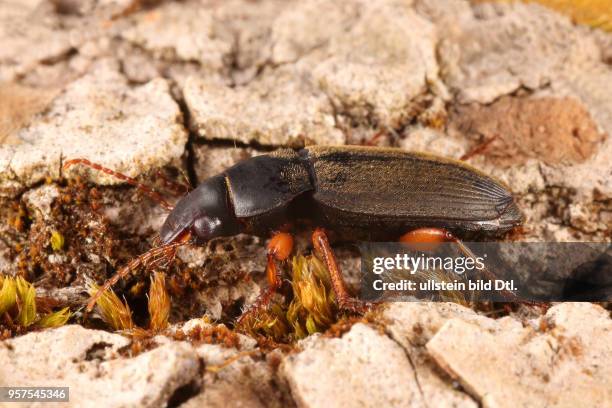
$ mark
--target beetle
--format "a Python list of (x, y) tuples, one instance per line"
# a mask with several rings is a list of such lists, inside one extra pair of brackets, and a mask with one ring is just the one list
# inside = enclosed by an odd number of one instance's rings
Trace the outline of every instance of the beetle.
[[(180, 200), (168, 215), (159, 233), (159, 244), (121, 268), (90, 300), (87, 308), (91, 310), (100, 294), (136, 267), (155, 264), (173, 257), (177, 247), (190, 243), (200, 245), (214, 238), (231, 236), (242, 233), (266, 237), (272, 236), (267, 246), (267, 276), (270, 286), (255, 303), (255, 308), (265, 305), (282, 282), (276, 263), (288, 258), (292, 250), (293, 238), (282, 227), (303, 219), (316, 227), (312, 235), (313, 248), (323, 259), (329, 271), (333, 289), (341, 309), (361, 311), (367, 306), (349, 295), (330, 245), (328, 230), (341, 240), (389, 241), (398, 239), (403, 242), (458, 242), (462, 239), (499, 237), (522, 224), (522, 215), (509, 189), (499, 181), (462, 162), (424, 153), (407, 152), (401, 149), (357, 146), (310, 146), (299, 150), (283, 149), (247, 159), (204, 181)], [(82, 159), (73, 159), (65, 163), (64, 168), (77, 163), (85, 164), (135, 183), (132, 179)]]

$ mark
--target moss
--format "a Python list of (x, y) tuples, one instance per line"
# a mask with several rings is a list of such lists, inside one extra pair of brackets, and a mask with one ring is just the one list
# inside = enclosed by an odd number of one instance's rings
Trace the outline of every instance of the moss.
[(240, 349), (240, 339), (236, 332), (223, 325), (212, 325), (203, 327), (199, 325), (197, 325), (187, 332), (179, 330), (173, 334), (173, 338), (180, 341), (187, 340), (196, 343), (200, 343), (221, 345), (222, 347)]
[(36, 324), (38, 327), (45, 328), (53, 328), (62, 326), (67, 323), (71, 315), (71, 313), (68, 307), (66, 307), (60, 310), (46, 315), (41, 318)]
[(64, 246), (64, 238), (62, 234), (60, 232), (56, 231), (52, 231), (50, 241), (52, 249), (57, 252), (62, 250)]
[(263, 337), (274, 342), (292, 342), (312, 334), (326, 331), (345, 315), (338, 310), (328, 271), (323, 263), (317, 258), (313, 256), (305, 257), (300, 255), (293, 258), (291, 262), (291, 293), (284, 300), (275, 300), (266, 308), (248, 314), (235, 328), (254, 337)]
[(23, 333), (33, 328), (43, 328), (58, 327), (66, 324), (72, 315), (68, 308), (64, 308), (60, 310), (41, 315), (41, 310), (49, 310), (50, 308), (45, 303), (48, 299), (36, 297), (36, 290), (32, 284), (21, 277), (14, 278), (9, 276), (0, 276), (0, 329), (2, 338), (8, 338), (14, 335)]
[(155, 273), (151, 280), (151, 285), (149, 293), (148, 308), (150, 317), (149, 328), (155, 332), (161, 332), (167, 328), (171, 305), (170, 299), (165, 284), (165, 274), (161, 273)]
[(16, 291), (19, 310), (17, 318), (21, 326), (27, 327), (34, 323), (36, 319), (36, 301), (35, 303), (36, 292), (32, 284), (31, 284), (21, 277), (16, 278)]
[[(130, 308), (126, 301), (122, 302), (112, 289), (103, 292), (95, 306), (103, 321), (115, 331), (127, 331), (132, 330), (135, 326), (132, 317), (132, 313)], [(100, 290), (99, 286), (92, 282), (88, 283), (88, 292), (91, 297)]]
[(2, 278), (2, 285), (0, 291), (0, 315), (1, 315), (10, 310), (16, 304), (17, 296), (15, 280), (10, 277)]

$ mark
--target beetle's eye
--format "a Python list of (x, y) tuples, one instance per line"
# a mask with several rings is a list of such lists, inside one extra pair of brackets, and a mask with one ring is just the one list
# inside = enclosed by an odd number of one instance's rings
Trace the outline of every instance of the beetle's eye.
[(202, 240), (207, 240), (212, 238), (216, 236), (217, 231), (221, 225), (221, 220), (216, 217), (212, 217), (204, 216), (195, 220), (193, 227), (193, 231), (198, 238)]

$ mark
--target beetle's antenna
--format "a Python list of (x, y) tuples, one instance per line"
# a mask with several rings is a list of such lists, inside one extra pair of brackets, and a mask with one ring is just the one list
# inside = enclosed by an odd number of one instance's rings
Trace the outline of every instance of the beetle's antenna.
[(146, 195), (161, 205), (165, 210), (171, 211), (173, 208), (160, 194), (149, 187), (137, 181), (136, 179), (115, 171), (103, 166), (83, 158), (77, 158), (66, 161), (62, 167), (64, 171), (71, 166), (77, 164), (84, 165), (114, 177), (127, 183), (137, 188)]
[[(180, 183), (170, 179), (166, 176), (159, 170), (155, 173), (163, 182), (165, 187), (169, 189), (173, 192), (175, 196), (182, 196), (191, 191), (191, 185), (187, 184)], [(186, 178), (184, 172), (180, 170), (182, 177)]]
[(148, 251), (135, 258), (119, 270), (116, 274), (106, 281), (90, 299), (86, 307), (87, 312), (91, 312), (97, 302), (104, 292), (108, 290), (122, 278), (129, 274), (132, 271), (140, 267), (150, 268), (163, 262), (164, 261), (169, 262), (175, 257), (177, 248), (187, 244), (189, 240), (190, 234), (188, 234), (180, 240), (163, 245), (155, 246)]

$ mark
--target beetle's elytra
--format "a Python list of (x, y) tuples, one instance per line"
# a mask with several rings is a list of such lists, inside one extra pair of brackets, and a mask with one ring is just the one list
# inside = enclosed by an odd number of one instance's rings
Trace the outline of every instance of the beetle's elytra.
[[(264, 306), (282, 281), (276, 262), (288, 258), (294, 239), (286, 232), (279, 232), (280, 227), (304, 220), (317, 227), (312, 235), (313, 247), (326, 263), (340, 308), (361, 310), (363, 305), (348, 294), (325, 231), (331, 230), (344, 240), (401, 240), (405, 242), (425, 242), (458, 241), (457, 237), (489, 237), (504, 234), (520, 224), (523, 219), (510, 192), (498, 181), (463, 163), (427, 154), (407, 152), (399, 149), (352, 146), (333, 147), (312, 146), (297, 151), (286, 149), (245, 160), (206, 180), (176, 204), (168, 216), (160, 232), (161, 245), (136, 258), (105, 283), (101, 291), (90, 300), (90, 309), (101, 293), (130, 271), (140, 266), (151, 265), (174, 256), (176, 248), (189, 242), (200, 244), (217, 237), (246, 233), (261, 236), (275, 235), (268, 245), (267, 274), (270, 286), (254, 307)], [(94, 165), (83, 159), (74, 159), (65, 164), (83, 163), (113, 175), (111, 170)], [(132, 182), (129, 178), (119, 175), (125, 180)]]

